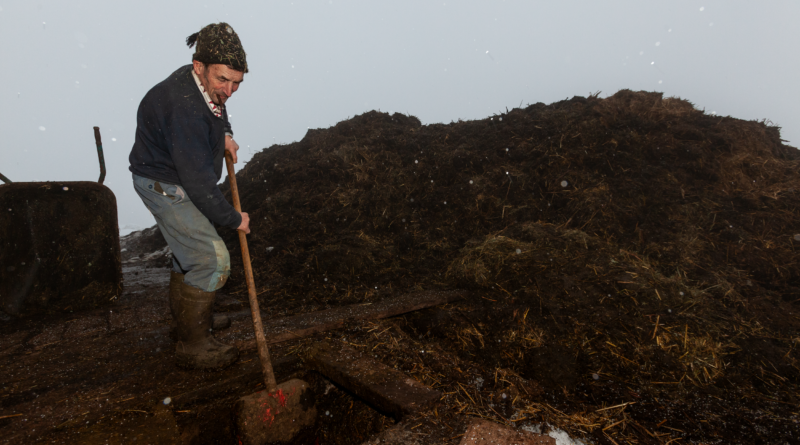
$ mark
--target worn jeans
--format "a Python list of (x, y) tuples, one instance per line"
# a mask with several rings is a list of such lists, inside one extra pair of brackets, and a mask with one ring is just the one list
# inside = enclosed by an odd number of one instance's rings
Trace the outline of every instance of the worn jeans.
[(230, 274), (230, 258), (227, 248), (210, 221), (199, 211), (186, 194), (182, 187), (138, 176), (133, 174), (134, 188), (154, 217), (173, 254), (173, 268), (175, 272), (185, 274), (184, 282), (206, 292), (212, 292), (222, 287)]

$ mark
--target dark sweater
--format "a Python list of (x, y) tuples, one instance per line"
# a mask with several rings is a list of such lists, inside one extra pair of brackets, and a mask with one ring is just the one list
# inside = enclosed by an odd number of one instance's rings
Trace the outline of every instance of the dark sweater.
[(221, 177), (226, 131), (231, 132), (227, 114), (223, 107), (223, 119), (213, 116), (191, 74), (192, 64), (180, 68), (150, 90), (140, 103), (137, 114), (137, 127), (135, 141), (129, 157), (130, 171), (136, 175), (181, 186), (201, 213), (217, 225), (236, 229), (241, 223), (241, 216), (227, 201), (217, 186)]

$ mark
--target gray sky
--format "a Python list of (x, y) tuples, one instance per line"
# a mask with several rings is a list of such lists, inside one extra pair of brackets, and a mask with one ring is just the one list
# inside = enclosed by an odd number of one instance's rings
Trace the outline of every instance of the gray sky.
[(132, 188), (127, 158), (134, 139), (137, 106), (146, 92), (180, 66), (190, 62), (193, 50), (185, 47), (185, 38), (211, 22), (227, 21), (238, 32), (247, 53), (250, 72), (238, 92), (226, 103), (237, 140), (241, 146), (239, 168), (256, 152), (275, 143), (299, 141), (308, 128), (325, 128), (372, 109), (413, 114), (425, 124), (483, 118), (521, 105), (547, 103), (600, 91), (604, 97), (622, 89), (656, 91), (690, 100), (698, 108), (743, 119), (767, 119), (783, 127), (782, 137), (796, 147), (800, 141), (800, 58), (800, 2), (688, 1), (411, 1), (280, 0), (262, 1), (190, 1), (0, 0), (0, 133), (3, 137), (0, 171), (13, 181), (96, 180), (99, 175), (92, 126), (101, 127), (108, 173), (105, 183), (117, 196), (120, 228), (149, 227), (155, 223)]

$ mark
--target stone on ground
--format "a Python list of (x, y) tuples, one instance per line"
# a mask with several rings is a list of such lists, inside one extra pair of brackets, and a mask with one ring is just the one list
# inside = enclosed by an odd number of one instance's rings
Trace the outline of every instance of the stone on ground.
[(511, 428), (507, 426), (481, 419), (474, 419), (468, 428), (459, 445), (556, 445), (556, 441), (552, 437), (518, 430)]

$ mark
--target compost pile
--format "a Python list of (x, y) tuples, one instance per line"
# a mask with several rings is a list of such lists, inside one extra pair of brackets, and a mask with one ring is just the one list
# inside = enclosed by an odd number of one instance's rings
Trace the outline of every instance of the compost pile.
[[(243, 209), (251, 214), (250, 250), (262, 306), (276, 316), (380, 299), (415, 290), (470, 289), (472, 297), (459, 308), (407, 318), (403, 327), (410, 337), (467, 360), (497, 387), (499, 370), (540, 386), (539, 407), (501, 413), (472, 398), (462, 398), (474, 413), (507, 421), (517, 415), (552, 422), (607, 443), (627, 437), (645, 442), (680, 437), (686, 440), (763, 443), (797, 440), (799, 308), (800, 178), (797, 149), (782, 144), (777, 126), (706, 114), (687, 101), (652, 93), (623, 90), (609, 98), (577, 97), (549, 105), (540, 103), (481, 120), (423, 126), (412, 116), (371, 111), (324, 130), (310, 130), (300, 142), (261, 150), (237, 175)], [(226, 289), (245, 298), (238, 239), (232, 231), (221, 231), (231, 252), (234, 272)], [(459, 379), (443, 370), (434, 380)]]

